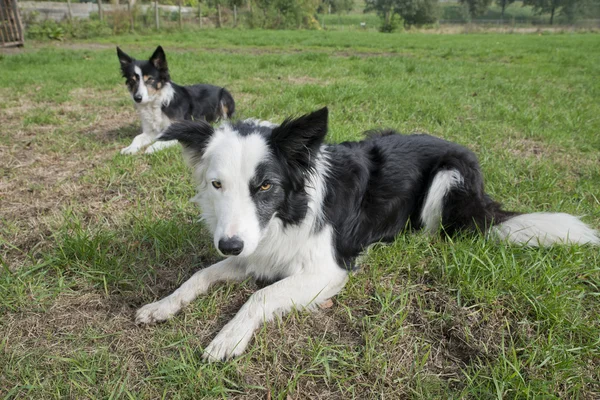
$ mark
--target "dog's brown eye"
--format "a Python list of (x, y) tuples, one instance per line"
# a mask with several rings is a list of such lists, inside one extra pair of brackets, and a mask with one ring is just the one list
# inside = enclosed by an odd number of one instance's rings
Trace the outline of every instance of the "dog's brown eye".
[(222, 187), (222, 185), (220, 181), (212, 181), (212, 186), (216, 189), (221, 189)]
[(260, 190), (262, 191), (266, 191), (269, 190), (272, 186), (272, 184), (267, 182), (265, 182), (260, 186)]
[(146, 83), (151, 83), (153, 80), (153, 78), (148, 78), (146, 81)]

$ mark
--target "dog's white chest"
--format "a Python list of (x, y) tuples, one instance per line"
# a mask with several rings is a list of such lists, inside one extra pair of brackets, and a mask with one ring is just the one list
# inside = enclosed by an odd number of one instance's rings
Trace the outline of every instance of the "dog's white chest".
[(143, 133), (150, 135), (154, 139), (167, 128), (171, 123), (170, 119), (166, 116), (162, 110), (161, 103), (157, 101), (152, 103), (136, 105), (141, 120)]

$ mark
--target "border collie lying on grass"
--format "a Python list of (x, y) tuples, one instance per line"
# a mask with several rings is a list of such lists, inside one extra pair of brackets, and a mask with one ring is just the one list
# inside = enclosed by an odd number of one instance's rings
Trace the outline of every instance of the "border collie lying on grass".
[(483, 232), (512, 242), (534, 246), (557, 243), (600, 244), (595, 232), (574, 216), (560, 213), (521, 214), (505, 211), (484, 192), (483, 178), (475, 155), (462, 146), (427, 135), (402, 135), (392, 131), (373, 132), (367, 140), (330, 145), (322, 144), (327, 131), (328, 110), (325, 108), (296, 119), (288, 119), (279, 126), (254, 120), (223, 124), (215, 129), (204, 121), (173, 124), (158, 140), (179, 140), (198, 186), (198, 194), (194, 199), (200, 204), (204, 220), (214, 235), (214, 245), (226, 259), (196, 273), (170, 296), (137, 310), (136, 323), (149, 323), (166, 320), (207, 290), (211, 284), (219, 281), (242, 280), (249, 276), (275, 282), (253, 294), (236, 315), (220, 332), (205, 350), (203, 357), (209, 360), (222, 360), (241, 354), (262, 322), (287, 312), (294, 307), (312, 308), (339, 292), (344, 285), (358, 255), (373, 242), (392, 241), (396, 235), (410, 227), (435, 234), (441, 229), (447, 235), (463, 231)]
[(234, 100), (230, 93), (224, 88), (206, 84), (200, 84), (189, 86), (180, 86), (171, 81), (165, 54), (159, 45), (148, 61), (141, 61), (133, 59), (117, 47), (117, 54), (120, 62), (122, 74), (140, 116), (143, 131), (140, 135), (136, 136), (130, 146), (122, 149), (121, 154), (134, 154), (146, 147), (145, 153), (151, 153), (175, 145), (178, 141), (154, 142), (157, 138), (173, 121), (186, 120), (205, 120), (209, 122), (230, 118), (235, 110)]

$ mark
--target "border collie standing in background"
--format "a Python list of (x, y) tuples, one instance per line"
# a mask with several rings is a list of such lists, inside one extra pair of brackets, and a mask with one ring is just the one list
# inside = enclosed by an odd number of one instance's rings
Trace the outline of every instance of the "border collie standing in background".
[(230, 93), (224, 88), (206, 84), (200, 84), (189, 86), (180, 86), (171, 81), (165, 54), (159, 45), (148, 61), (141, 61), (133, 59), (117, 47), (117, 52), (123, 77), (126, 78), (126, 84), (141, 118), (143, 132), (135, 137), (131, 145), (121, 150), (121, 154), (134, 154), (147, 146), (145, 153), (151, 153), (176, 144), (176, 141), (164, 142), (154, 142), (157, 138), (173, 121), (186, 120), (205, 120), (209, 122), (230, 118), (235, 110), (234, 100)]
[(158, 140), (177, 140), (184, 146), (184, 155), (197, 183), (198, 194), (194, 199), (200, 204), (204, 219), (213, 234), (214, 245), (226, 259), (196, 273), (170, 296), (137, 310), (136, 323), (149, 323), (166, 320), (207, 290), (214, 282), (232, 280), (239, 281), (251, 277), (275, 282), (253, 294), (236, 315), (220, 332), (205, 350), (203, 357), (211, 361), (225, 359), (241, 354), (262, 322), (287, 312), (294, 307), (311, 308), (339, 292), (344, 285), (358, 255), (374, 242), (391, 240), (406, 229), (422, 229), (432, 234), (442, 232), (449, 235), (465, 231), (486, 233), (516, 243), (535, 246), (557, 243), (600, 244), (595, 232), (574, 216), (560, 213), (521, 214), (505, 211), (484, 192), (483, 179), (476, 156), (465, 147), (427, 135), (401, 135), (389, 130), (373, 133), (365, 141), (323, 145), (327, 130), (328, 112), (325, 108), (296, 119), (288, 119), (279, 126), (248, 120), (233, 124), (226, 122), (215, 130), (204, 121), (173, 124)]

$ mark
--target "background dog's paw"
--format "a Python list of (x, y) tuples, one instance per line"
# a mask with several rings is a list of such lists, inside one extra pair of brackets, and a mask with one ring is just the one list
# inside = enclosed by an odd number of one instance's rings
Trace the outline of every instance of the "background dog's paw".
[(125, 148), (124, 148), (121, 150), (121, 154), (127, 155), (136, 154), (139, 150), (140, 149), (136, 146), (129, 146)]
[(175, 307), (169, 302), (164, 299), (159, 301), (152, 303), (146, 305), (137, 310), (135, 320), (136, 324), (148, 324), (165, 321), (172, 316), (179, 310)]
[(242, 354), (246, 348), (252, 336), (253, 331), (244, 330), (236, 331), (232, 329), (228, 329), (227, 325), (213, 340), (204, 351), (202, 357), (205, 361), (212, 362), (229, 360)]

